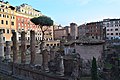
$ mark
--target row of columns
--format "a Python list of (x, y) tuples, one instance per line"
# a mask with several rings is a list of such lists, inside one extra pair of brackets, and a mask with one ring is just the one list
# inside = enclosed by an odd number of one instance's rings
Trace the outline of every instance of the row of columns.
[[(11, 51), (11, 41), (6, 41), (6, 51), (4, 54), (4, 47), (3, 34), (3, 30), (0, 30), (0, 61), (6, 60), (9, 61), (11, 60), (11, 55), (10, 57)], [(21, 34), (21, 63), (24, 64), (26, 63), (26, 51), (27, 47), (26, 42), (26, 36), (25, 38), (26, 33), (23, 31)], [(35, 48), (35, 32), (34, 31), (30, 31), (31, 40), (30, 41), (30, 50), (31, 54), (30, 52), (31, 58), (30, 64), (34, 64), (35, 58), (36, 49)], [(17, 41), (17, 37), (16, 32), (11, 33), (13, 34), (12, 38), (13, 46), (13, 63), (17, 63), (18, 59), (18, 53), (17, 48), (18, 46)]]
[[(11, 51), (11, 41), (6, 41), (6, 51), (4, 54), (4, 49), (3, 34), (1, 29), (0, 32), (0, 59), (1, 59), (0, 61), (5, 60), (10, 61), (11, 59), (11, 55), (10, 57)], [(35, 31), (30, 31), (30, 54), (31, 58), (30, 63), (32, 65), (34, 65), (35, 59), (35, 55), (36, 51), (35, 47), (36, 43), (35, 45), (36, 42), (35, 37)], [(27, 48), (26, 41), (26, 36), (25, 38), (26, 33), (23, 31), (21, 34), (21, 64), (25, 64), (26, 62), (26, 52)], [(17, 37), (16, 32), (11, 33), (13, 34), (12, 40), (13, 44), (13, 63), (17, 63), (18, 59), (18, 53), (17, 48), (18, 46), (17, 41)], [(48, 64), (48, 53), (49, 53), (47, 49), (44, 49), (42, 55), (42, 67), (44, 71), (49, 71)], [(60, 57), (60, 60), (59, 65), (60, 63), (59, 67), (60, 73), (62, 76), (64, 72), (63, 60), (63, 57)], [(55, 55), (54, 51), (49, 51), (54, 53), (50, 53), (50, 58), (51, 60), (54, 59)]]
[[(30, 53), (31, 57), (30, 64), (33, 65), (35, 60), (35, 54), (36, 52), (35, 45), (36, 41), (35, 43), (36, 39), (35, 41), (35, 32), (34, 31), (30, 31), (30, 38), (31, 36), (30, 41)], [(26, 33), (23, 31), (21, 34), (21, 63), (24, 64), (26, 63), (26, 52), (27, 48), (26, 41), (26, 35), (25, 37)], [(17, 57), (18, 54), (17, 49), (17, 39), (16, 32), (13, 32), (13, 63), (16, 63), (18, 59), (18, 55)]]

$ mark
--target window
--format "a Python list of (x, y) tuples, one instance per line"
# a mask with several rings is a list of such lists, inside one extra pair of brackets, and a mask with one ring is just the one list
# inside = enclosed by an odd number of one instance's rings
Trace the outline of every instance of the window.
[(113, 31), (113, 29), (110, 30)]
[(110, 38), (113, 39), (113, 37)]
[(21, 30), (24, 31), (24, 29)]
[(21, 39), (21, 37), (19, 37), (19, 42)]
[(3, 33), (5, 33), (5, 29), (3, 29)]
[(56, 45), (59, 46), (59, 43)]
[(118, 33), (115, 34), (118, 35)]
[(118, 31), (117, 27), (115, 30), (116, 31)]
[(7, 17), (8, 18), (9, 18), (8, 14)]
[(8, 21), (6, 21), (6, 25), (8, 25)]
[(53, 45), (56, 46), (56, 44)]
[(5, 21), (1, 20), (1, 24), (4, 24), (4, 22)]
[(9, 33), (9, 29), (7, 29), (7, 33)]
[(106, 34), (109, 35), (109, 33)]
[(4, 42), (5, 41), (5, 37), (3, 37)]
[(14, 22), (10, 22), (12, 23), (10, 24), (14, 26)]
[(49, 44), (46, 45), (49, 46)]
[(113, 35), (113, 33), (110, 34)]
[(106, 30), (109, 31), (109, 29)]

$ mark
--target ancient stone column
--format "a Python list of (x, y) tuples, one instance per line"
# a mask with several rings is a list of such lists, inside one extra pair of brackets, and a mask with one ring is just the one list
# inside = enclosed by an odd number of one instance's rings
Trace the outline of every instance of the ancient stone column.
[(0, 60), (1, 62), (4, 58), (4, 48), (3, 35), (3, 31), (4, 30), (0, 29)]
[(8, 62), (10, 62), (11, 58), (10, 54), (11, 52), (11, 41), (6, 41), (6, 49), (5, 56), (5, 60)]
[(35, 44), (36, 40), (35, 39), (35, 31), (32, 31), (31, 29), (30, 34), (30, 49), (31, 59), (30, 64), (33, 65), (35, 60), (35, 52), (36, 54)]
[(17, 39), (16, 32), (12, 32), (13, 34), (12, 40), (13, 42), (13, 63), (17, 63), (18, 58), (17, 53), (18, 53), (17, 50)]
[(42, 66), (44, 71), (48, 72), (49, 71), (48, 64), (48, 52), (46, 48), (44, 51), (43, 49), (42, 58)]
[(59, 60), (60, 58), (59, 63), (59, 70), (58, 71), (60, 72), (58, 72), (60, 76), (64, 76), (64, 65), (63, 60), (63, 56), (60, 55)]
[(50, 60), (54, 60), (55, 56), (55, 52), (52, 48), (50, 51)]
[(27, 50), (26, 41), (25, 32), (24, 30), (21, 34), (21, 63), (24, 64), (25, 64), (26, 60), (26, 48)]

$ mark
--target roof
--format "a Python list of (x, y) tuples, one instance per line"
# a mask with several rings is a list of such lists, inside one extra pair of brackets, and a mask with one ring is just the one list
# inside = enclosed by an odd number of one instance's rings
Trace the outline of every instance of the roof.
[(98, 24), (102, 23), (102, 21), (98, 22), (92, 22), (85, 24), (87, 25)]
[(112, 21), (116, 21), (120, 20), (120, 19), (105, 19), (102, 21), (107, 22)]
[(68, 42), (67, 42), (63, 45), (71, 45), (75, 43), (79, 44), (88, 45), (97, 45), (105, 43), (105, 41), (104, 40), (92, 39), (84, 36), (82, 37), (77, 40), (72, 40)]

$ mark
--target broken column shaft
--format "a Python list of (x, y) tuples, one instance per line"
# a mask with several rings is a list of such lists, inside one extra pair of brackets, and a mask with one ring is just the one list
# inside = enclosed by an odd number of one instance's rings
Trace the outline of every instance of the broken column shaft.
[(30, 64), (33, 65), (35, 61), (35, 55), (36, 51), (35, 46), (35, 40), (36, 42), (35, 37), (35, 31), (32, 31), (31, 29), (30, 34), (30, 53), (31, 57)]
[(3, 35), (3, 31), (4, 30), (0, 29), (0, 60), (3, 60), (4, 58), (4, 48)]
[(50, 51), (50, 60), (54, 60), (55, 56), (55, 52), (52, 48)]
[(59, 58), (60, 59), (59, 62), (59, 68), (57, 73), (61, 76), (64, 76), (64, 65), (63, 60), (63, 56), (60, 55)]
[(21, 34), (21, 63), (24, 64), (25, 64), (26, 60), (26, 48), (27, 50), (26, 41), (25, 32), (24, 30)]
[(17, 63), (18, 57), (17, 52), (18, 54), (17, 49), (17, 39), (16, 32), (13, 32), (13, 38), (12, 36), (13, 46), (13, 63)]
[(3, 35), (3, 31), (4, 30), (0, 29), (0, 60), (3, 60), (4, 58), (4, 48)]
[(6, 41), (6, 49), (5, 56), (5, 60), (9, 62), (11, 59), (10, 52), (11, 54), (11, 41)]
[(46, 48), (44, 51), (43, 49), (42, 56), (42, 62), (43, 70), (47, 72), (48, 70), (49, 72), (48, 63), (48, 52)]

